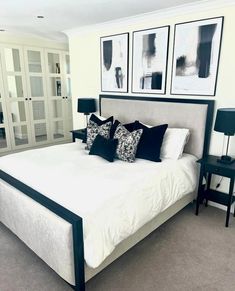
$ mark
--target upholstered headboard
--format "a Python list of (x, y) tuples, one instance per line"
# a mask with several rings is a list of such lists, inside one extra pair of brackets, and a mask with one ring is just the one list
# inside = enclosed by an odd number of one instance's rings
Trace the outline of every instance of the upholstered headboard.
[(188, 144), (186, 145), (185, 152), (192, 154), (199, 158), (209, 153), (208, 152), (213, 115), (214, 105), (214, 100), (175, 99), (171, 98), (139, 97), (133, 96), (101, 95), (100, 95), (100, 115), (107, 117), (112, 115), (121, 122), (125, 123), (137, 120), (150, 125), (155, 125), (167, 123), (169, 127), (186, 128), (190, 129), (190, 138)]

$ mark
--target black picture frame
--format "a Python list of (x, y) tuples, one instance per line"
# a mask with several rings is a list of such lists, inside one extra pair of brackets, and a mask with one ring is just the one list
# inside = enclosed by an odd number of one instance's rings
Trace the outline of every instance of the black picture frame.
[[(155, 94), (162, 95), (166, 94), (168, 60), (169, 48), (170, 26), (168, 25), (163, 26), (145, 29), (141, 30), (133, 31), (132, 38), (132, 93), (151, 94)], [(159, 52), (160, 60), (156, 54), (157, 50), (161, 51)], [(156, 46), (156, 40), (161, 42)], [(147, 84), (144, 84), (147, 77)], [(159, 67), (161, 71), (159, 73)], [(156, 72), (153, 70), (157, 70)]]
[(117, 34), (106, 36), (100, 37), (100, 59), (101, 81), (101, 92), (126, 93), (128, 92), (129, 84), (129, 32), (124, 32), (126, 33)]
[[(174, 41), (171, 78), (171, 86), (170, 95), (176, 95), (201, 96), (215, 96), (216, 92), (222, 41), (224, 21), (224, 16), (217, 16), (219, 17), (208, 18), (175, 24), (174, 35)], [(182, 40), (181, 47), (180, 46), (180, 40)]]

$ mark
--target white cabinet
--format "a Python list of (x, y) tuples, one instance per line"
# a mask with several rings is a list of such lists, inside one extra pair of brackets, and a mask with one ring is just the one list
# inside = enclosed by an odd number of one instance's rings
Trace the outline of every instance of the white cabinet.
[[(63, 51), (49, 51), (41, 48), (14, 46), (2, 44), (0, 48), (1, 59), (0, 78), (0, 92), (1, 96), (0, 101), (0, 151), (30, 147), (71, 139), (69, 131), (72, 127), (72, 118), (71, 95), (70, 90), (67, 84), (70, 80), (69, 63), (69, 55)], [(3, 121), (1, 123), (1, 114)]]

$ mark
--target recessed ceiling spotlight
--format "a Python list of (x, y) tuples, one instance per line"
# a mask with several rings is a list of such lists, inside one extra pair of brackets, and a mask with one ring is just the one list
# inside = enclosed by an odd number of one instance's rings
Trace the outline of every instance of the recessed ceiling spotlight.
[(37, 18), (43, 19), (45, 17), (42, 15), (38, 15)]

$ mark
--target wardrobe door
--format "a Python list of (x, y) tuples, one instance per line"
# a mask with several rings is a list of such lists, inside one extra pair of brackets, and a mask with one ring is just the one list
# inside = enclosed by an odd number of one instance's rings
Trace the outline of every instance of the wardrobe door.
[(66, 128), (67, 138), (71, 138), (71, 134), (70, 132), (73, 128), (72, 105), (72, 101), (71, 84), (71, 80), (70, 61), (70, 57), (68, 53), (66, 52), (63, 53), (64, 67), (64, 84), (65, 84), (64, 88), (65, 92), (64, 91), (65, 100), (64, 104), (65, 112), (64, 119), (65, 117), (65, 124)]
[(51, 136), (51, 140), (54, 142), (66, 139), (66, 133), (65, 112), (65, 108), (66, 96), (63, 94), (65, 89), (64, 90), (63, 61), (62, 51), (52, 50), (47, 50), (46, 53), (47, 86), (49, 107), (50, 119)]
[(30, 127), (30, 117), (28, 107), (29, 97), (27, 94), (25, 78), (24, 64), (23, 53), (23, 49), (18, 46), (5, 45), (1, 50), (2, 70), (3, 74), (4, 92), (4, 98), (6, 101), (6, 105), (7, 109), (9, 130), (10, 132), (12, 149), (17, 149), (26, 147), (31, 145), (32, 141)]
[(45, 71), (45, 67), (43, 54), (43, 50), (39, 48), (34, 48), (26, 47), (24, 51), (25, 55), (26, 73), (27, 85), (27, 89), (29, 96), (28, 100), (30, 119), (33, 145), (37, 145), (44, 144), (50, 142), (49, 127), (49, 119), (47, 97), (46, 84)]
[(2, 75), (3, 77), (2, 70), (1, 57), (0, 59), (0, 153), (3, 152), (10, 150), (11, 148), (10, 138), (8, 120), (6, 106), (6, 100), (4, 90), (3, 82)]

